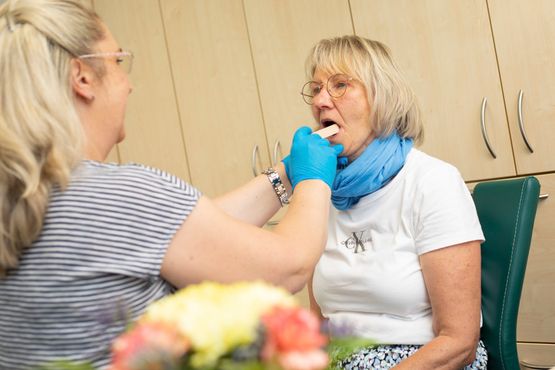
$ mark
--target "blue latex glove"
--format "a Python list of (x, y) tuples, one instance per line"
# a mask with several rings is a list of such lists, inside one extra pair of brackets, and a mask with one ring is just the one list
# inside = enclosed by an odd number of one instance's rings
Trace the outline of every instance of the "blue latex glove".
[(303, 126), (297, 130), (294, 136), (290, 155), (283, 160), (289, 179), (294, 190), (295, 186), (301, 181), (311, 179), (318, 179), (324, 181), (331, 189), (336, 175), (337, 161), (337, 157), (343, 150), (343, 146), (339, 144), (332, 147), (328, 140), (322, 138), (318, 135), (312, 135), (312, 131), (309, 127)]
[(290, 164), (290, 155), (287, 155), (286, 157), (282, 159), (282, 164), (283, 162), (286, 172), (286, 174), (290, 182), (291, 182)]
[[(348, 158), (346, 157), (338, 157), (337, 166), (337, 170), (341, 170), (345, 168), (348, 164)], [(284, 165), (288, 179), (290, 179), (290, 157), (288, 154), (286, 157), (281, 160)]]

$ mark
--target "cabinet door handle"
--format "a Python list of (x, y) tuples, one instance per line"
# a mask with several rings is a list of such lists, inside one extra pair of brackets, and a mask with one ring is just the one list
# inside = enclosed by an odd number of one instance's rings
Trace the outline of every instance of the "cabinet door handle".
[(519, 90), (518, 99), (518, 118), (519, 128), (522, 136), (527, 147), (530, 152), (531, 153), (535, 152), (534, 151), (527, 137), (524, 127), (522, 110), (523, 92), (522, 90)]
[[(281, 147), (279, 139), (277, 139), (274, 145), (272, 162), (272, 166), (275, 166), (278, 162), (280, 160), (283, 158)], [(279, 155), (279, 160), (278, 157), (278, 153)]]
[(255, 144), (253, 148), (251, 162), (252, 169), (254, 177), (258, 176), (259, 173), (257, 169), (257, 159), (259, 155), (259, 148), (257, 144)]
[(494, 158), (496, 158), (496, 155), (489, 141), (489, 140), (486, 129), (485, 120), (485, 114), (487, 103), (487, 97), (484, 97), (482, 101), (481, 108), (481, 132), (487, 148), (490, 153), (493, 157)]

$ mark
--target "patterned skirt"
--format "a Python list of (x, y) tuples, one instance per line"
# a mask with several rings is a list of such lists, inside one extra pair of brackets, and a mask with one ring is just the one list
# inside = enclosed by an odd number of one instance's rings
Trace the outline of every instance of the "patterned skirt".
[[(341, 369), (348, 370), (384, 370), (389, 369), (416, 352), (422, 345), (380, 345), (369, 349), (363, 349), (355, 353), (339, 364)], [(487, 369), (487, 353), (484, 344), (480, 341), (477, 348), (476, 357), (475, 361), (471, 364), (465, 367), (464, 370), (483, 370)]]

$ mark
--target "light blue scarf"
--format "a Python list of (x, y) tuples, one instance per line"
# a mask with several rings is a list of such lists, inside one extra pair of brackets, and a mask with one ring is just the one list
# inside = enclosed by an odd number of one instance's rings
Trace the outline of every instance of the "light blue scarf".
[(339, 210), (346, 210), (357, 204), (361, 197), (365, 196), (378, 190), (388, 183), (402, 168), (409, 152), (413, 145), (413, 139), (403, 139), (395, 133), (385, 138), (375, 138), (361, 155), (343, 169), (338, 170), (333, 186), (332, 193), (332, 201), (335, 207)]

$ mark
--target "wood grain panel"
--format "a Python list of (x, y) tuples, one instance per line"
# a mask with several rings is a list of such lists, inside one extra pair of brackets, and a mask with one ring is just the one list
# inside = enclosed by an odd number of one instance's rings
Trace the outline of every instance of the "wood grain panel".
[(245, 182), (253, 177), (251, 162), (252, 151), (256, 144), (259, 148), (259, 169), (269, 166), (268, 150), (265, 138), (265, 130), (262, 117), (243, 8), (241, 0), (217, 0), (195, 1), (165, 0), (161, 2), (168, 39), (168, 43), (190, 166), (192, 183), (209, 195), (217, 195)]
[[(371, 1), (361, 0), (351, 0), (353, 18), (357, 34), (384, 42), (391, 48), (394, 57), (400, 64), (419, 99), (422, 108), (425, 127), (425, 140), (422, 150), (457, 166), (467, 181), (516, 175), (498, 71), (486, 4), (484, 0), (447, 1), (441, 0), (400, 0), (396, 1), (380, 0)], [(480, 108), (483, 97), (488, 99), (486, 114), (487, 132), (497, 157), (493, 158), (485, 146), (480, 127)]]
[(555, 229), (554, 225), (555, 215), (555, 174), (536, 176), (541, 184), (541, 194), (549, 194), (548, 198), (540, 200), (535, 221), (531, 247), (528, 260), (524, 284), (520, 305), (517, 332), (518, 341), (533, 342), (555, 343)]
[(134, 89), (129, 98), (126, 123), (127, 138), (119, 146), (119, 151), (122, 162), (141, 162), (167, 171), (189, 181), (188, 165), (174, 91), (172, 77), (158, 0), (94, 0), (95, 9), (106, 23), (122, 47), (133, 51), (135, 55), (133, 69), (130, 76)]
[[(554, 127), (555, 119), (555, 4), (554, 0), (488, 0), (502, 80), (516, 159), (517, 170), (519, 174), (535, 173), (555, 170), (555, 131)], [(534, 152), (530, 153), (519, 130), (517, 109), (519, 89), (523, 91), (523, 120), (526, 133)]]
[(519, 359), (521, 365), (521, 369), (526, 370), (549, 369), (555, 366), (555, 344), (545, 344), (523, 343), (517, 343)]

